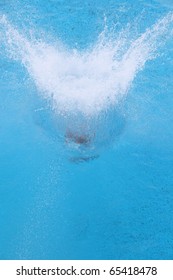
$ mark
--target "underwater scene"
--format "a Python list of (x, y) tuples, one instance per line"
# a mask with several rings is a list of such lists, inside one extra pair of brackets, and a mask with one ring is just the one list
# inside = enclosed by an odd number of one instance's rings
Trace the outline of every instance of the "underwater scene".
[(1, 0), (0, 5), (0, 190), (0, 259), (29, 260), (37, 259), (60, 260), (94, 260), (173, 259), (173, 4), (172, 0), (84, 0), (22, 0)]

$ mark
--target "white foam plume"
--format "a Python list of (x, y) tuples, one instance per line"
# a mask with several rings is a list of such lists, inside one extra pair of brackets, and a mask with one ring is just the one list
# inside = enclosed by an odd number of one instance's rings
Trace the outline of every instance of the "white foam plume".
[(58, 112), (77, 111), (81, 112), (86, 115), (94, 115), (111, 105), (115, 105), (122, 97), (126, 95), (136, 75), (144, 66), (147, 61), (155, 57), (157, 48), (163, 38), (165, 39), (170, 33), (173, 21), (173, 13), (169, 13), (138, 38), (132, 42), (127, 39), (125, 32), (118, 35), (116, 39), (107, 39), (104, 31), (94, 46), (85, 51), (71, 50), (64, 49), (59, 43), (54, 46), (50, 45), (42, 41), (30, 40), (28, 39), (16, 29), (10, 23), (4, 15), (0, 19), (0, 24), (2, 33), (1, 36), (3, 38), (11, 58), (18, 60), (25, 66), (29, 74), (33, 79), (41, 95), (45, 98), (51, 99), (55, 108)]

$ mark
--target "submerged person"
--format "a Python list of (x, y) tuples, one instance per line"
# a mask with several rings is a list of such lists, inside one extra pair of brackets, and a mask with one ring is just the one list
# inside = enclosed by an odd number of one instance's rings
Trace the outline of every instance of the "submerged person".
[(68, 130), (65, 135), (66, 141), (69, 142), (73, 142), (80, 145), (86, 146), (90, 144), (91, 142), (91, 136), (90, 136), (86, 134), (82, 134), (70, 131), (71, 130)]
[(82, 149), (78, 150), (80, 151), (80, 155), (75, 155), (77, 156), (71, 157), (69, 158), (70, 162), (77, 163), (87, 162), (95, 159), (99, 157), (99, 155), (92, 155), (94, 154), (88, 155), (88, 151), (90, 154), (90, 149), (86, 150), (85, 148), (89, 148), (91, 143), (92, 143), (92, 139), (91, 135), (86, 134), (82, 133), (73, 132), (70, 130), (68, 130), (65, 135), (66, 143), (72, 143), (76, 144)]

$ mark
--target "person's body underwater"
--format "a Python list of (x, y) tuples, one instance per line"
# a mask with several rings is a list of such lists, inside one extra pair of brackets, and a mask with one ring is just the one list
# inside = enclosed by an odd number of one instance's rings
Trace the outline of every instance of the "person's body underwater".
[(87, 162), (95, 159), (99, 157), (98, 155), (90, 155), (83, 153), (85, 151), (86, 153), (86, 149), (90, 147), (91, 144), (93, 139), (91, 135), (85, 133), (73, 132), (71, 130), (67, 130), (66, 134), (65, 135), (65, 140), (67, 144), (69, 144), (73, 143), (78, 146), (76, 147), (81, 149), (81, 155), (79, 155), (72, 157), (69, 158), (70, 162), (77, 163)]
[(80, 133), (76, 133), (69, 130), (66, 132), (65, 139), (66, 137), (66, 142), (73, 142), (80, 145), (85, 145), (83, 146), (89, 145), (91, 141), (91, 137), (89, 135)]

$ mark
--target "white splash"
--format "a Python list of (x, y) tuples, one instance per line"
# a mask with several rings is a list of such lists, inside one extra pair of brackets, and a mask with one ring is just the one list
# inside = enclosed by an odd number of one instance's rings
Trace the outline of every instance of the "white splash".
[(76, 111), (86, 115), (93, 115), (102, 111), (111, 105), (115, 105), (122, 97), (126, 95), (136, 75), (144, 66), (147, 61), (155, 57), (157, 48), (166, 37), (170, 35), (170, 31), (173, 20), (173, 13), (169, 13), (138, 38), (132, 42), (129, 41), (129, 36), (126, 36), (125, 32), (118, 35), (116, 39), (106, 39), (105, 32), (101, 34), (96, 44), (91, 48), (85, 51), (71, 50), (67, 50), (60, 45), (52, 46), (41, 41), (28, 40), (24, 35), (19, 33), (9, 22), (5, 16), (0, 17), (0, 24), (6, 47), (12, 59), (19, 60), (26, 68), (29, 74), (33, 79), (41, 95), (45, 98), (51, 99), (54, 107), (58, 112), (67, 112)]

